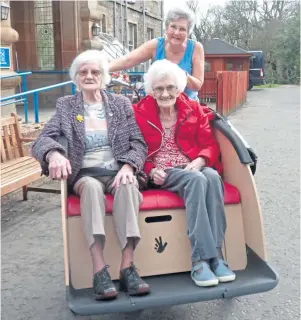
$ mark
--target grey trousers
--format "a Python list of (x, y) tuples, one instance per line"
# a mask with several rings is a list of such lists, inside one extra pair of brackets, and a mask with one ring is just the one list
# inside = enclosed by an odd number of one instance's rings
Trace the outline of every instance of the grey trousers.
[(96, 239), (93, 237), (100, 234), (105, 241), (105, 228), (104, 224), (105, 220), (105, 200), (106, 202), (105, 192), (114, 194), (113, 217), (115, 226), (121, 247), (122, 251), (124, 249), (127, 243), (127, 238), (132, 237), (135, 239), (135, 247), (141, 238), (138, 223), (138, 216), (140, 204), (142, 203), (143, 197), (141, 193), (139, 192), (138, 187), (133, 184), (128, 183), (125, 185), (121, 184), (119, 188), (111, 188), (115, 177), (110, 176), (96, 177), (98, 178), (86, 176), (81, 178), (75, 183), (74, 188), (75, 193), (80, 196), (81, 215), (82, 217), (84, 231), (90, 248)]
[(217, 248), (221, 248), (223, 244), (226, 227), (226, 221), (224, 205), (224, 187), (223, 182), (217, 171), (209, 167), (205, 167), (200, 171), (187, 171), (175, 168), (169, 170), (165, 181), (161, 188), (177, 193), (185, 200), (188, 226), (188, 234), (192, 248), (192, 262), (213, 258), (218, 256), (218, 252)]

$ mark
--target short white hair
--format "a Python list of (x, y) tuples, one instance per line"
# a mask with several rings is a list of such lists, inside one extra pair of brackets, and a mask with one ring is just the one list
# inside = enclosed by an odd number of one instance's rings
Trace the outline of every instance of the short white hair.
[(195, 19), (196, 21), (195, 15), (190, 9), (183, 7), (173, 7), (175, 8), (171, 8), (168, 12), (165, 19), (165, 27), (167, 28), (171, 22), (181, 19), (183, 19), (187, 20), (188, 24), (188, 34), (191, 34), (193, 31), (195, 24)]
[(153, 63), (150, 67), (147, 73), (144, 74), (144, 82), (145, 90), (147, 94), (151, 94), (153, 90), (153, 85), (156, 80), (160, 79), (165, 77), (173, 79), (174, 84), (180, 92), (184, 91), (187, 84), (187, 77), (185, 72), (176, 64), (168, 60), (164, 59), (162, 60), (158, 60)]
[(107, 57), (100, 51), (98, 50), (86, 50), (78, 55), (73, 61), (70, 68), (69, 73), (71, 79), (76, 85), (79, 90), (78, 85), (76, 78), (78, 72), (82, 65), (88, 63), (94, 63), (98, 65), (101, 72), (101, 88), (99, 89), (103, 89), (107, 86), (106, 85), (110, 83), (111, 78), (109, 72), (109, 65)]

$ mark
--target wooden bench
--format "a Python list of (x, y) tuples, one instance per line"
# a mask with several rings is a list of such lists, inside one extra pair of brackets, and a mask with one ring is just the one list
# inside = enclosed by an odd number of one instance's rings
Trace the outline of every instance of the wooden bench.
[(27, 200), (27, 195), (28, 191), (35, 191), (44, 192), (59, 193), (60, 191), (41, 188), (28, 187), (29, 183), (39, 180), (41, 177), (41, 168), (39, 162), (32, 157), (28, 156), (28, 153), (23, 143), (35, 141), (35, 138), (26, 138), (22, 136), (18, 115), (14, 113), (10, 117), (2, 118), (1, 121), (1, 196), (23, 187), (23, 200)]

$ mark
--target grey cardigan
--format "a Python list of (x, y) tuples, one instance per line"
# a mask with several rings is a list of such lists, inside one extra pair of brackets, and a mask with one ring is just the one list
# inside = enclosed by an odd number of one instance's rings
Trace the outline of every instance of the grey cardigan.
[[(63, 146), (58, 143), (59, 138), (63, 135), (68, 141), (68, 157), (72, 169), (72, 173), (68, 178), (68, 185), (72, 185), (80, 171), (85, 149), (85, 134), (84, 105), (82, 93), (79, 93), (73, 96), (66, 96), (58, 99), (56, 105), (56, 113), (46, 125), (38, 138), (34, 143), (32, 147), (32, 154), (41, 164), (43, 174), (49, 175), (48, 164), (46, 161), (46, 156), (49, 151), (55, 149), (65, 155), (67, 153)], [(108, 125), (108, 139), (111, 146), (116, 161), (121, 164), (126, 162), (135, 168), (136, 173), (141, 173), (147, 156), (147, 146), (136, 122), (132, 106), (130, 100), (123, 96), (109, 93), (105, 90), (101, 90), (101, 94), (105, 106)]]

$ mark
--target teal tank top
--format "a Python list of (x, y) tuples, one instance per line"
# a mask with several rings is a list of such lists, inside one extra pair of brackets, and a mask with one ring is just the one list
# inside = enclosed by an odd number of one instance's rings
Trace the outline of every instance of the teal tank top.
[[(178, 65), (181, 69), (187, 71), (187, 73), (191, 75), (192, 73), (192, 60), (195, 46), (196, 42), (188, 38), (187, 47), (183, 58)], [(166, 59), (165, 46), (165, 39), (164, 37), (161, 37), (157, 38), (158, 41), (156, 53), (154, 62), (155, 61), (165, 59)], [(184, 91), (191, 99), (198, 100), (198, 93), (197, 91), (193, 91), (189, 89), (186, 87), (185, 91)]]

